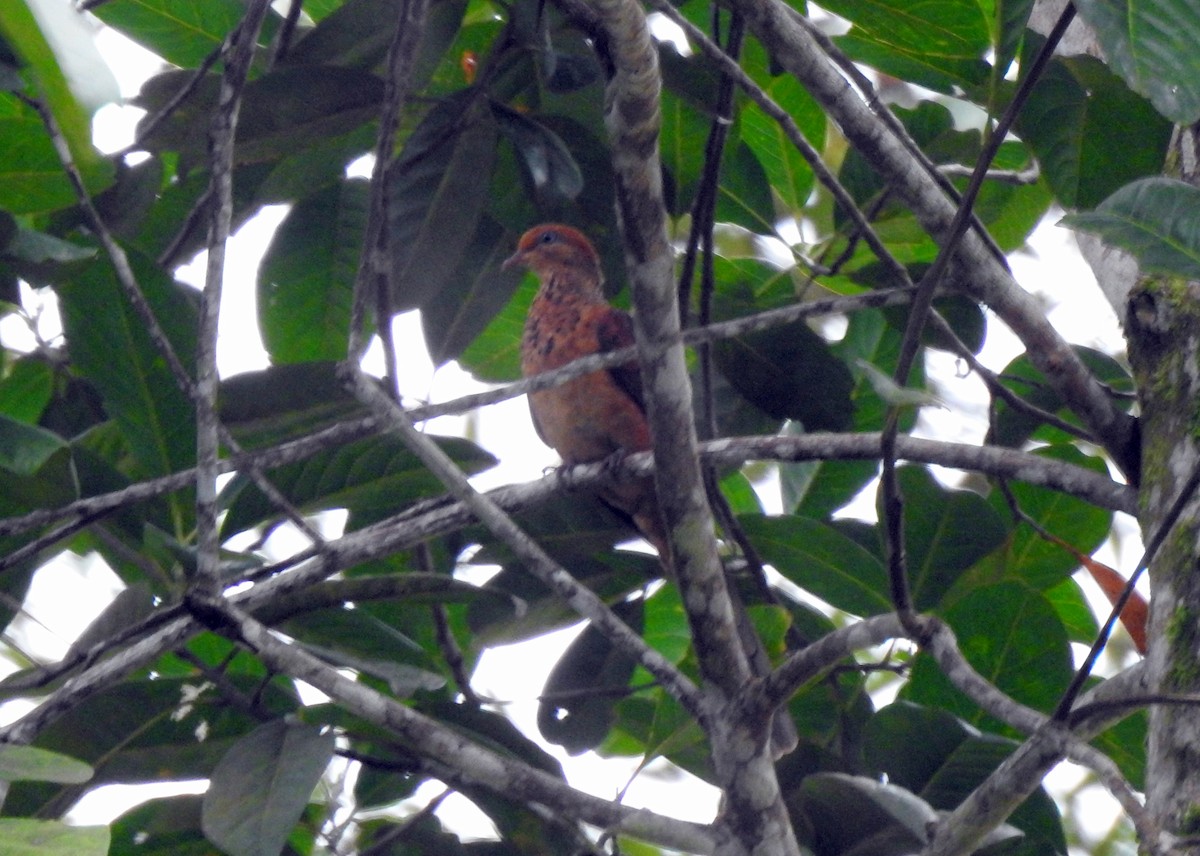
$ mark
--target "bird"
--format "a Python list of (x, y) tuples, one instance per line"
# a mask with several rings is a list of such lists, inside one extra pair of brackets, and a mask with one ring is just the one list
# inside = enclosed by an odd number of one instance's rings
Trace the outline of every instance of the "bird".
[[(519, 238), (515, 252), (503, 262), (502, 268), (528, 267), (541, 284), (527, 314), (520, 350), (522, 375), (529, 377), (554, 370), (584, 356), (617, 350), (635, 344), (631, 315), (612, 306), (604, 296), (601, 258), (585, 234), (565, 224), (547, 223), (530, 228)], [(582, 375), (555, 387), (529, 393), (529, 407), (537, 436), (557, 451), (566, 466), (620, 459), (624, 456), (653, 448), (639, 364), (630, 362)], [(672, 555), (653, 480), (646, 476), (606, 486), (597, 491), (600, 500), (630, 520), (645, 539), (656, 549), (668, 579), (672, 578)], [(742, 604), (734, 595), (739, 637), (757, 676), (770, 671), (770, 664)], [(785, 709), (775, 716), (772, 732), (772, 752), (779, 758), (798, 743), (795, 727)]]

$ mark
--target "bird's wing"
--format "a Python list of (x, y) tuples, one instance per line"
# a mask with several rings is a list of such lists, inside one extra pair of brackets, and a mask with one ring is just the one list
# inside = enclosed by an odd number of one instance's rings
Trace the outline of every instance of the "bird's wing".
[[(632, 346), (635, 342), (632, 318), (627, 312), (610, 307), (605, 307), (596, 322), (597, 341), (601, 352), (609, 352)], [(644, 411), (646, 410), (640, 368), (635, 361), (612, 367), (608, 370), (616, 385), (624, 392)]]

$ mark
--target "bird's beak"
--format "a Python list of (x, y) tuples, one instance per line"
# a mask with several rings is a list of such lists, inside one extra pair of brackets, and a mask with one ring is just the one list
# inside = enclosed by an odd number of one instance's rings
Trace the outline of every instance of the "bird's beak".
[(525, 261), (525, 254), (524, 250), (519, 249), (501, 264), (501, 271), (507, 271), (516, 267), (524, 265)]

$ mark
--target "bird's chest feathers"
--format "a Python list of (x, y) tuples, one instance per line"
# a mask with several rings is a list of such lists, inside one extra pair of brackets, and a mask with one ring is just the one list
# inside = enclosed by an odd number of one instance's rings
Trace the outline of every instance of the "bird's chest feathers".
[[(545, 442), (556, 449), (568, 464), (600, 460), (619, 450), (630, 452), (650, 449), (650, 440), (643, 410), (614, 382), (608, 370), (600, 370), (572, 380), (562, 385), (530, 394), (530, 406), (538, 432)], [(531, 308), (526, 324), (522, 346), (522, 367), (524, 375), (531, 376), (558, 368), (576, 359), (602, 351), (597, 324), (609, 310), (606, 304), (552, 293), (539, 295)]]

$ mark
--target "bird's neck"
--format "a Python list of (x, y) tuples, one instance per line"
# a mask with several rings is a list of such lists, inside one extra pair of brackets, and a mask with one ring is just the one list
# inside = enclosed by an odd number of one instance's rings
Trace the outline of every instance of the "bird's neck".
[(599, 276), (592, 272), (568, 268), (559, 268), (554, 270), (542, 272), (539, 298), (553, 302), (566, 301), (578, 301), (590, 303), (606, 303)]

